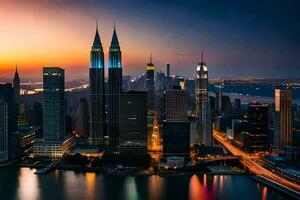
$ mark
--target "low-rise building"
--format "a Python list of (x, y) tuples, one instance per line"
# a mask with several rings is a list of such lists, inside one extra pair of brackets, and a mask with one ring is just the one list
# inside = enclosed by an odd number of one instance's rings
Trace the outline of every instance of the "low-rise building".
[(58, 158), (62, 157), (65, 153), (69, 152), (72, 147), (75, 143), (75, 136), (70, 136), (65, 139), (66, 140), (60, 141), (55, 141), (53, 140), (49, 141), (42, 139), (38, 139), (34, 142), (33, 149), (33, 153), (34, 157), (43, 157)]

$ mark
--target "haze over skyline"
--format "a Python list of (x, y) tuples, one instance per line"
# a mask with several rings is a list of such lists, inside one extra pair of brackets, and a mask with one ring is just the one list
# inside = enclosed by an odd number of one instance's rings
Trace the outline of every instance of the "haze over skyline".
[(170, 61), (172, 68), (172, 74), (184, 75), (188, 77), (195, 77), (195, 68), (200, 59), (200, 50), (204, 49), (206, 62), (209, 68), (209, 76), (213, 78), (224, 77), (253, 77), (296, 78), (300, 77), (299, 65), (300, 61), (300, 2), (295, 0), (282, 1), (278, 0), (252, 1), (215, 1), (211, 2), (201, 1), (171, 1), (121, 0), (111, 0), (95, 1), (73, 0), (47, 1), (29, 0), (25, 2), (20, 0), (0, 2), (1, 9), (0, 16), (0, 78), (11, 78), (17, 63), (22, 79), (42, 80), (42, 66), (60, 66), (66, 68), (66, 79), (83, 78), (88, 78), (89, 52), (95, 32), (95, 22), (98, 18), (100, 35), (104, 49), (106, 68), (108, 58), (107, 54), (112, 35), (114, 19), (116, 22), (117, 30), (123, 55), (124, 75), (138, 75), (144, 72), (151, 51), (156, 69), (165, 71), (165, 64)]

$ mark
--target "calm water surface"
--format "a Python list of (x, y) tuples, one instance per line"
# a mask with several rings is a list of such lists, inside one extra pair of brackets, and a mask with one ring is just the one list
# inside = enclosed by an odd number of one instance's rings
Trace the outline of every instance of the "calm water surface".
[(47, 175), (35, 175), (33, 170), (26, 168), (2, 168), (0, 171), (0, 188), (1, 194), (0, 199), (10, 200), (10, 199), (33, 200), (39, 199), (46, 200), (92, 200), (96, 199), (107, 200), (121, 199), (128, 200), (145, 200), (168, 199), (179, 200), (183, 199), (200, 200), (211, 200), (215, 199), (226, 200), (253, 200), (258, 199), (267, 200), (286, 200), (290, 198), (270, 188), (256, 182), (248, 176), (238, 175), (222, 176), (204, 175), (157, 177), (159, 176), (143, 177), (108, 175), (89, 173), (78, 173), (71, 171), (63, 171), (57, 170)]

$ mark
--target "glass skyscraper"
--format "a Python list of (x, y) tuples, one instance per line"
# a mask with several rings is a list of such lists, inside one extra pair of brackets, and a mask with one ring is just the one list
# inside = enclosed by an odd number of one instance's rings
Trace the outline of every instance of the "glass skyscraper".
[(89, 74), (90, 80), (90, 103), (91, 107), (90, 126), (89, 142), (93, 145), (104, 145), (105, 117), (105, 102), (104, 79), (104, 56), (103, 49), (97, 26), (96, 32), (90, 54), (90, 70)]
[(109, 74), (108, 83), (109, 91), (108, 95), (109, 103), (108, 102), (109, 110), (108, 130), (109, 140), (109, 144), (112, 149), (117, 148), (119, 145), (120, 118), (120, 95), (122, 92), (122, 56), (118, 38), (115, 27), (114, 28), (111, 44), (109, 50), (109, 68), (108, 70)]
[(65, 136), (65, 102), (64, 69), (57, 67), (44, 67), (43, 70), (44, 95), (43, 107), (44, 131), (44, 139), (47, 140), (62, 141)]

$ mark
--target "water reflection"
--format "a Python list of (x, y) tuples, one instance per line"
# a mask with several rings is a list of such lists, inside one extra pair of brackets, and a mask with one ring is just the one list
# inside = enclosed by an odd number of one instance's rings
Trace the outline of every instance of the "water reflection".
[(132, 200), (137, 200), (139, 199), (137, 189), (135, 177), (127, 177), (125, 181), (125, 188), (126, 196), (127, 198), (125, 199)]
[(39, 195), (40, 191), (39, 190), (38, 179), (37, 175), (35, 175), (31, 169), (27, 168), (22, 168), (20, 169), (19, 182), (19, 187), (17, 192), (18, 194), (18, 199), (25, 200), (32, 200), (39, 199)]
[(153, 200), (159, 199), (160, 195), (162, 192), (163, 187), (163, 183), (162, 178), (157, 175), (156, 175), (149, 177), (148, 184), (148, 188), (150, 196), (150, 199)]
[(96, 178), (96, 174), (94, 173), (87, 173), (85, 174), (86, 178), (86, 185), (87, 199), (90, 200), (94, 200), (95, 198), (95, 188)]
[(84, 199), (91, 200), (97, 199), (110, 200), (128, 199), (129, 200), (157, 200), (166, 199), (217, 200), (230, 199), (234, 200), (257, 199), (288, 200), (289, 198), (276, 191), (261, 184), (258, 184), (248, 176), (231, 176), (205, 175), (158, 177), (160, 176), (142, 177), (108, 175), (89, 173), (76, 173), (72, 171), (54, 171), (46, 175), (35, 175), (33, 170), (26, 168), (0, 168), (0, 184), (2, 191), (0, 199), (33, 200), (80, 200)]
[(265, 185), (262, 192), (262, 200), (267, 200), (267, 188)]
[(189, 194), (190, 200), (205, 200), (206, 198), (205, 194), (204, 193), (203, 188), (199, 179), (197, 175), (193, 175), (190, 180), (189, 189)]
[(220, 187), (219, 186), (220, 192), (223, 192), (223, 180), (224, 176), (222, 175), (218, 178), (220, 178), (220, 183), (219, 181)]

